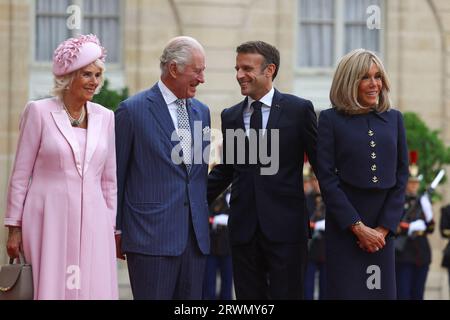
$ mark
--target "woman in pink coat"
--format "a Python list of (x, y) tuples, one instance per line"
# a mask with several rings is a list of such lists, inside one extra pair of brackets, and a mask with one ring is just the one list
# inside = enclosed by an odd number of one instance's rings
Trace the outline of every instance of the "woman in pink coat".
[(33, 267), (34, 299), (118, 299), (118, 293), (114, 233), (116, 209), (116, 167), (114, 125), (114, 116), (112, 111), (90, 101), (95, 93), (99, 91), (103, 81), (105, 51), (95, 35), (84, 35), (64, 41), (54, 52), (53, 71), (55, 78), (54, 97), (28, 103), (21, 117), (19, 138), (13, 170), (9, 186), (5, 224), (9, 229), (7, 252), (10, 257), (16, 257), (22, 248), (26, 259)]

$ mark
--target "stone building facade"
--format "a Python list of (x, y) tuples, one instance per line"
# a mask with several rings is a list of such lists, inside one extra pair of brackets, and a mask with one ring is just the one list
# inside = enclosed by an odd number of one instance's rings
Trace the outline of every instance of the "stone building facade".
[[(297, 67), (299, 48), (299, 17), (301, 13), (301, 0), (119, 0), (119, 60), (109, 70), (114, 87), (127, 86), (132, 94), (152, 85), (159, 77), (159, 58), (162, 48), (172, 36), (189, 35), (198, 39), (205, 46), (207, 57), (206, 83), (200, 86), (197, 97), (209, 105), (212, 111), (213, 127), (220, 128), (220, 113), (222, 109), (239, 101), (241, 97), (235, 78), (234, 64), (236, 46), (244, 41), (258, 39), (274, 44), (281, 51), (281, 69), (275, 84), (278, 89), (312, 99), (318, 111), (328, 107), (328, 92), (332, 69), (310, 70)], [(446, 0), (374, 0), (380, 7), (381, 28), (379, 32), (380, 51), (391, 79), (394, 104), (400, 111), (416, 111), (431, 128), (441, 130), (445, 143), (450, 144), (450, 2)], [(7, 185), (17, 141), (19, 117), (27, 100), (38, 98), (44, 94), (43, 89), (51, 87), (51, 72), (50, 63), (37, 63), (34, 58), (36, 42), (36, 0), (0, 0), (0, 73), (3, 79), (0, 83), (0, 219), (4, 215)], [(442, 243), (437, 233), (433, 236), (434, 260), (432, 269), (438, 270)], [(344, 16), (346, 7), (354, 0), (320, 0), (326, 5), (332, 2)], [(5, 249), (6, 229), (0, 228), (0, 259), (5, 260)], [(443, 203), (450, 203), (450, 189), (447, 185), (440, 188), (444, 195)], [(68, 4), (82, 5), (83, 0), (67, 1)], [(435, 211), (438, 218), (440, 204), (436, 204)]]

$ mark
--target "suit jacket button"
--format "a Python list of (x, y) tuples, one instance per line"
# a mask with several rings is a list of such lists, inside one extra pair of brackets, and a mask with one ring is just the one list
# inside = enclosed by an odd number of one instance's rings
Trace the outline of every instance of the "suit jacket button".
[(374, 142), (373, 139), (370, 143), (370, 145), (373, 149), (376, 145), (375, 140)]
[(371, 166), (371, 170), (374, 171), (378, 170), (377, 169), (377, 167), (375, 164)]
[(377, 177), (378, 176), (373, 176), (372, 181), (373, 183), (377, 183), (379, 181)]
[(372, 152), (371, 157), (372, 159), (376, 159), (376, 157), (377, 157), (375, 152)]
[(374, 131), (370, 130), (369, 129), (368, 134), (371, 138), (374, 134)]

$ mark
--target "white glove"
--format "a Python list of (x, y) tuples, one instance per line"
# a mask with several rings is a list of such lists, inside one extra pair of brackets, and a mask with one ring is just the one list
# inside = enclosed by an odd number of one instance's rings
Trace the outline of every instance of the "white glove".
[(420, 203), (427, 222), (429, 222), (432, 220), (433, 216), (432, 206), (428, 195), (426, 192), (420, 199)]
[(409, 224), (408, 235), (409, 237), (413, 232), (418, 231), (425, 231), (427, 227), (424, 220), (420, 219), (414, 221)]
[(213, 229), (214, 229), (219, 225), (223, 226), (227, 226), (229, 216), (226, 214), (218, 214), (220, 215), (216, 215), (213, 220)]
[(231, 192), (227, 192), (225, 196), (225, 199), (228, 206), (230, 205)]
[(325, 229), (325, 219), (321, 219), (323, 220), (319, 220), (315, 222), (314, 229), (316, 231), (324, 231)]

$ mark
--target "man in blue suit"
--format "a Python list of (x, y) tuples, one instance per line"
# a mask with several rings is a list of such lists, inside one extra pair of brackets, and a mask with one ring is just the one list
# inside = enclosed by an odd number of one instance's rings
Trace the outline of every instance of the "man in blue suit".
[(139, 93), (122, 102), (116, 112), (116, 142), (118, 189), (117, 233), (116, 238), (119, 259), (126, 256), (132, 291), (135, 299), (201, 299), (206, 256), (209, 252), (208, 206), (206, 199), (208, 160), (203, 158), (203, 151), (209, 147), (210, 115), (208, 107), (194, 98), (197, 86), (204, 82), (205, 58), (204, 50), (200, 43), (192, 38), (183, 36), (172, 39), (165, 48), (160, 59), (161, 79), (150, 89)]
[[(279, 68), (280, 58), (278, 50), (271, 45), (261, 41), (249, 41), (237, 47), (236, 68), (236, 77), (245, 99), (236, 105), (224, 110), (221, 115), (223, 137), (224, 163), (214, 167), (208, 178), (208, 200), (212, 201), (231, 183), (229, 230), (233, 264), (233, 275), (237, 299), (302, 299), (304, 275), (307, 260), (308, 216), (306, 212), (302, 176), (304, 157), (306, 152), (313, 168), (316, 166), (316, 142), (317, 122), (315, 113), (311, 102), (292, 95), (281, 93), (272, 86)], [(239, 132), (248, 132), (245, 136), (245, 143), (238, 143)], [(240, 145), (246, 145), (243, 151)]]

